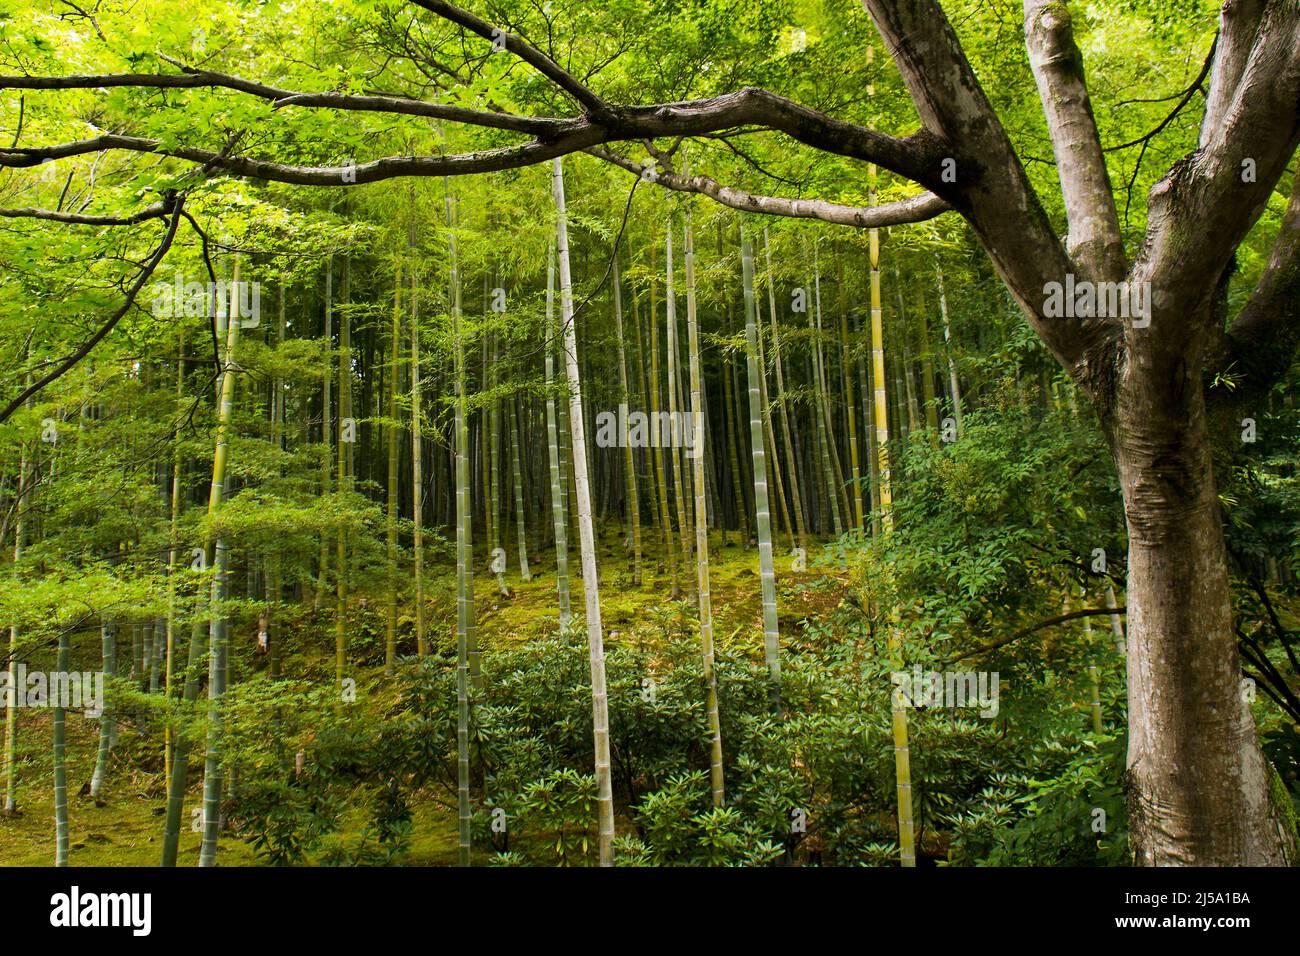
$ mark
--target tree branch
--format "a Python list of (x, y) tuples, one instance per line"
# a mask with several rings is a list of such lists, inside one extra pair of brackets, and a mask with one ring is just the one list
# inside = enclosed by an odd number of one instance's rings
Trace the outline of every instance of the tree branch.
[(1048, 627), (1085, 617), (1118, 614), (1124, 614), (1128, 611), (1126, 607), (1085, 609), (1077, 610), (1042, 621), (1030, 627), (1019, 631), (1010, 636), (962, 653), (948, 659), (944, 663), (949, 664), (998, 649), (1031, 634)]
[(527, 63), (578, 102), (588, 113), (599, 116), (608, 110), (608, 105), (579, 80), (564, 70), (549, 57), (517, 35), (508, 33), (456, 6), (439, 0), (410, 0), (414, 4), (464, 28), (490, 41), (503, 43), (505, 48)]
[(144, 208), (135, 213), (125, 217), (95, 216), (34, 208), (20, 208), (0, 209), (0, 218), (32, 218), (70, 224), (105, 226), (133, 225), (154, 218), (164, 218), (172, 211), (166, 202), (159, 202)]
[[(862, 0), (899, 70), (928, 133), (934, 138), (934, 167), (926, 167), (918, 181), (944, 199), (970, 221), (992, 262), (1034, 329), (1061, 364), (1102, 409), (1113, 386), (1114, 358), (1121, 338), (1115, 320), (1089, 317), (1048, 319), (1044, 316), (1045, 286), (1062, 280), (1074, 268), (1031, 184), (1005, 130), (976, 77), (942, 8), (935, 0)], [(940, 163), (947, 159), (956, 181), (944, 181)]]
[(678, 174), (670, 171), (655, 170), (652, 176), (648, 167), (601, 147), (591, 147), (586, 152), (632, 173), (671, 190), (704, 195), (725, 206), (748, 212), (797, 218), (812, 219), (859, 228), (873, 228), (925, 221), (952, 210), (945, 201), (928, 192), (918, 196), (876, 207), (857, 207), (820, 200), (790, 199), (755, 194), (720, 184), (707, 176)]
[(1234, 98), (1251, 53), (1267, 0), (1225, 0), (1220, 11), (1220, 27), (1207, 99), (1200, 132), (1200, 145), (1204, 146), (1218, 131)]
[(1029, 57), (1053, 144), (1069, 228), (1067, 248), (1086, 277), (1094, 281), (1121, 281), (1127, 269), (1114, 198), (1083, 72), (1082, 56), (1075, 43), (1069, 11), (1063, 0), (1023, 0), (1025, 32)]
[(251, 95), (271, 102), (276, 109), (295, 106), (410, 115), (537, 135), (555, 134), (571, 124), (571, 120), (549, 117), (529, 117), (441, 104), (397, 96), (379, 95), (355, 95), (332, 92), (303, 92), (288, 90), (214, 71), (196, 70), (176, 61), (180, 74), (119, 74), (73, 75), (50, 77), (26, 76), (0, 76), (0, 89), (58, 90), (114, 88), (124, 87), (170, 89), (223, 88)]
[(1233, 390), (1234, 397), (1261, 396), (1289, 369), (1300, 346), (1300, 174), (1294, 176), (1291, 195), (1268, 262), (1246, 304), (1227, 330), (1222, 342), (1223, 352), (1213, 358), (1213, 367), (1220, 369), (1231, 367), (1241, 372), (1244, 380)]
[[(1150, 193), (1147, 238), (1131, 275), (1134, 283), (1150, 283), (1152, 301), (1171, 317), (1185, 314), (1209, 316), (1212, 311), (1204, 308), (1235, 249), (1259, 217), (1300, 141), (1300, 10), (1294, 0), (1268, 0), (1235, 91), (1220, 120), (1204, 130), (1203, 145), (1177, 162)], [(1157, 363), (1155, 375), (1184, 361), (1183, 343), (1208, 331), (1203, 323), (1163, 322), (1130, 339), (1141, 363)], [(1231, 24), (1225, 23), (1220, 49), (1232, 48)]]
[(0, 424), (8, 420), (23, 404), (26, 400), (39, 392), (73, 367), (93, 349), (116, 325), (130, 309), (141, 289), (145, 286), (172, 244), (183, 212), (185, 196), (173, 194), (164, 201), (169, 207), (170, 218), (165, 233), (159, 246), (145, 264), (140, 274), (130, 288), (122, 305), (91, 337), (48, 373), (22, 390), (19, 394), (0, 410)]
[[(157, 140), (109, 133), (88, 139), (43, 147), (0, 148), (0, 166), (31, 167), (53, 160), (115, 148), (171, 156), (241, 176), (299, 185), (357, 185), (402, 176), (453, 176), (497, 171), (531, 165), (608, 142), (706, 134), (761, 121), (816, 149), (874, 163), (914, 181), (921, 181), (927, 168), (936, 167), (933, 139), (921, 133), (902, 140), (829, 117), (764, 90), (749, 88), (709, 98), (646, 106), (610, 107), (610, 113), (598, 122), (584, 117), (546, 122), (546, 134), (522, 144), (450, 156), (388, 157), (350, 166), (313, 167), (284, 164), (186, 146), (163, 149)], [(465, 111), (459, 121), (480, 125), (508, 128), (502, 114)], [(88, 77), (42, 78), (58, 89), (61, 82), (76, 80), (78, 85), (90, 82)], [(382, 98), (370, 97), (365, 108), (385, 111)], [(147, 86), (159, 77), (144, 76)], [(122, 76), (118, 85), (130, 85)]]

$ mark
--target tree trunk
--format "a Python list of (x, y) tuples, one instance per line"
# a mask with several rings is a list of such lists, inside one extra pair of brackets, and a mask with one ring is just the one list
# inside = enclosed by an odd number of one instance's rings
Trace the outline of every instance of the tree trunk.
[(1144, 368), (1131, 368), (1119, 386), (1114, 417), (1106, 423), (1120, 478), (1129, 538), (1128, 623), (1129, 817), (1135, 860), (1142, 865), (1288, 865), (1294, 861), (1294, 839), (1269, 799), (1271, 770), (1263, 756), (1245, 694), (1234, 633), (1224, 537), (1212, 465), (1198, 361), (1177, 366), (1175, 381), (1158, 381)]

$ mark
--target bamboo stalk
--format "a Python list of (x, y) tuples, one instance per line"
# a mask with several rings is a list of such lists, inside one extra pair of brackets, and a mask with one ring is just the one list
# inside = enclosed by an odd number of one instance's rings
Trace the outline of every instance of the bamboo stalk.
[[(661, 520), (661, 525), (671, 581), (671, 596), (675, 601), (680, 595), (677, 549), (668, 497), (668, 469), (660, 440), (652, 440), (653, 459)], [(660, 380), (657, 291), (656, 248), (652, 242), (650, 249), (650, 296), (651, 388), (649, 395), (652, 422), (659, 421), (661, 380)]]
[[(633, 586), (640, 587), (642, 579), (642, 547), (640, 517), (640, 507), (635, 470), (634, 455), (627, 431), (626, 416), (620, 416), (623, 421), (623, 432), (620, 437), (624, 452), (625, 485), (633, 549)], [(627, 368), (622, 303), (621, 282), (617, 250), (615, 248), (613, 262), (613, 289), (619, 363), (619, 375), (621, 402), (626, 406), (630, 401), (629, 379)]]
[(410, 272), (411, 346), (411, 426), (413, 548), (415, 603), (416, 646), (418, 656), (423, 657), (428, 653), (426, 632), (423, 563), (424, 554), (423, 541), (424, 486), (423, 473), (423, 423), (420, 336), (417, 290), (418, 280), (414, 260), (415, 238), (413, 221), (408, 232), (408, 250), (413, 259)]
[(691, 547), (685, 503), (687, 499), (686, 480), (681, 452), (684, 438), (680, 417), (682, 405), (679, 399), (677, 329), (676, 302), (674, 288), (674, 268), (671, 220), (666, 231), (666, 281), (665, 288), (668, 407), (671, 436), (669, 456), (672, 466), (675, 492), (674, 501), (677, 514), (681, 558), (684, 563), (690, 559)]
[[(61, 694), (55, 693), (52, 738), (53, 778), (53, 790), (56, 837), (56, 853), (55, 866), (66, 867), (69, 861), (69, 821), (68, 816), (66, 750), (66, 711), (61, 702)], [(70, 639), (67, 629), (61, 629), (58, 640), (56, 671), (66, 675), (69, 667), (69, 649)]]
[(581, 385), (576, 343), (562, 160), (557, 157), (552, 164), (552, 187), (556, 212), (561, 314), (565, 360), (568, 376), (569, 411), (573, 444), (573, 466), (576, 491), (588, 639), (593, 708), (594, 759), (597, 793), (600, 866), (613, 866), (614, 816), (613, 812), (608, 705), (599, 588), (587, 466)]
[(391, 676), (395, 671), (397, 620), (398, 616), (397, 578), (398, 464), (399, 459), (398, 438), (397, 378), (400, 365), (402, 264), (399, 257), (395, 266), (394, 299), (391, 327), (391, 347), (387, 391), (387, 467), (386, 560), (388, 577), (385, 646), (385, 673)]
[(692, 446), (687, 454), (692, 460), (694, 476), (695, 540), (699, 618), (706, 692), (706, 711), (710, 735), (710, 775), (713, 806), (722, 807), (724, 800), (723, 756), (716, 673), (711, 596), (705, 478), (705, 457), (706, 447), (702, 395), (702, 374), (700, 363), (695, 281), (694, 245), (690, 211), (688, 207), (684, 214), (684, 256), (691, 409), (694, 422)]
[(799, 548), (806, 550), (808, 546), (808, 537), (798, 475), (799, 460), (793, 438), (785, 389), (783, 365), (780, 346), (780, 336), (775, 297), (770, 245), (766, 225), (764, 231), (764, 240), (770, 321), (772, 330), (772, 347), (777, 388), (777, 402), (779, 406), (784, 444), (788, 466), (787, 473), (790, 480), (794, 518)]
[(465, 359), (461, 320), (461, 289), (457, 254), (456, 221), (453, 212), (453, 199), (448, 191), (446, 198), (446, 215), (448, 226), (448, 258), (450, 269), (450, 294), (454, 359), (455, 412), (453, 426), (455, 430), (457, 598), (457, 769), (459, 863), (462, 867), (471, 865), (471, 824), (469, 746), (468, 738), (471, 628), (474, 614), (472, 583), (472, 559), (469, 457), (469, 446), (465, 404)]
[[(7, 669), (8, 673), (5, 700), (4, 766), (5, 782), (4, 815), (11, 815), (17, 812), (17, 741), (18, 735), (17, 676), (19, 630), (16, 624), (10, 626)], [(15, 494), (15, 542), (13, 552), (13, 562), (16, 567), (22, 559), (25, 545), (26, 519), (30, 503), (25, 500), (31, 492), (27, 446), (25, 442), (21, 447), (18, 478)]]
[(529, 565), (527, 543), (527, 535), (524, 500), (523, 474), (521, 464), (522, 433), (516, 398), (512, 395), (508, 402), (510, 425), (511, 462), (517, 542), (517, 550), (520, 569), (521, 581), (530, 582), (532, 577)]
[[(223, 779), (222, 767), (223, 733), (222, 697), (227, 679), (226, 659), (228, 638), (226, 612), (222, 605), (228, 595), (228, 544), (224, 534), (217, 535), (214, 551), (213, 574), (210, 593), (209, 632), (210, 639), (208, 692), (209, 696), (207, 747), (205, 761), (203, 800), (203, 834), (199, 866), (215, 866), (220, 824), (220, 802)], [(208, 509), (209, 518), (214, 518), (221, 508), (225, 492), (229, 444), (237, 373), (236, 356), (240, 318), (232, 300), (230, 309), (218, 301), (218, 328), (225, 317), (226, 346), (222, 369), (217, 434)], [(232, 271), (231, 289), (235, 289), (239, 280), (239, 264), (236, 258)]]
[(547, 272), (545, 353), (546, 415), (552, 510), (557, 566), (556, 576), (561, 628), (567, 626), (571, 616), (571, 605), (568, 563), (567, 522), (564, 499), (565, 492), (559, 443), (559, 433), (554, 388), (554, 346), (558, 333), (554, 318), (555, 280), (555, 248), (553, 240), (548, 246)]
[(757, 308), (755, 300), (753, 250), (748, 235), (742, 231), (742, 270), (746, 333), (746, 357), (751, 443), (763, 613), (765, 657), (769, 674), (769, 701), (773, 713), (780, 713), (781, 685), (779, 635), (770, 513), (768, 503), (766, 457), (762, 416), (762, 380), (757, 329)]

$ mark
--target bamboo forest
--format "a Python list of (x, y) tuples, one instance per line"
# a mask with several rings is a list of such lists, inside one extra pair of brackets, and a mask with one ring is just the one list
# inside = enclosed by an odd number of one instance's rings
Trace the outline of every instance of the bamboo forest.
[(0, 13), (0, 867), (892, 868), (1292, 866), (1300, 843), (1300, 177), (1300, 7), (1295, 0), (632, 0), (5, 0)]

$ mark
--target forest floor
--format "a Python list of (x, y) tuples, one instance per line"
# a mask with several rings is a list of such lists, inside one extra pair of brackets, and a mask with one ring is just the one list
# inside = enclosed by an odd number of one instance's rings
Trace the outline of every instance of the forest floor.
[[(91, 778), (96, 758), (98, 723), (70, 712), (66, 723), (71, 866), (156, 866), (160, 858), (165, 798), (160, 745), (155, 763), (141, 762), (151, 745), (123, 720), (101, 803), (80, 793)], [(54, 829), (50, 710), (21, 711), (18, 750), (20, 814), (0, 819), (0, 866), (47, 866), (54, 861)], [(609, 647), (634, 639), (652, 645), (660, 635), (648, 611), (671, 601), (671, 581), (648, 539), (642, 586), (632, 587), (630, 556), (616, 527), (609, 527), (599, 541), (602, 618)], [(512, 596), (501, 596), (491, 573), (478, 573), (475, 581), (481, 645), (485, 655), (499, 642), (532, 640), (553, 631), (557, 610), (554, 551), (532, 556), (532, 581), (521, 582), (512, 553), (507, 580)], [(716, 531), (710, 541), (710, 574), (715, 633), (751, 643), (756, 660), (762, 657), (762, 615), (757, 548), (742, 548), (737, 533), (730, 533), (725, 547)], [(792, 585), (829, 577), (834, 586), (838, 572), (819, 563), (811, 552), (807, 572), (793, 573), (787, 548), (776, 546), (780, 619), (783, 637), (838, 604), (845, 595), (844, 587), (799, 588)], [(412, 801), (413, 835), (400, 862), (406, 865), (455, 865), (457, 858), (457, 826), (455, 808), (423, 792)], [(201, 763), (192, 763), (179, 846), (178, 865), (197, 864), (201, 835), (190, 826), (201, 797)], [(352, 810), (356, 818), (325, 839), (310, 860), (317, 862), (343, 841), (354, 840), (366, 821), (365, 807)], [(454, 609), (454, 570), (441, 567), (432, 570), (427, 590), (434, 602)], [(220, 842), (219, 863), (226, 866), (259, 865), (251, 846), (228, 836)], [(435, 644), (454, 641), (454, 615), (433, 615), (430, 637)], [(582, 587), (576, 551), (569, 558), (574, 614), (582, 616)], [(319, 659), (309, 669), (333, 672), (326, 650), (333, 637), (321, 634)], [(359, 686), (382, 674), (382, 663), (354, 668)], [(353, 594), (353, 601), (377, 613), (385, 601), (382, 595)], [(696, 573), (693, 565), (680, 569), (683, 598)], [(73, 660), (72, 669), (95, 669), (93, 662)]]

